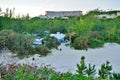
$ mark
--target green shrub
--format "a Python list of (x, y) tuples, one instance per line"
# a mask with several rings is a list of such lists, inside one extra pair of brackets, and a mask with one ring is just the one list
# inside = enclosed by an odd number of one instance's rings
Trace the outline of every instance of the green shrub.
[(15, 52), (20, 56), (31, 54), (31, 50), (30, 49), (32, 46), (33, 38), (30, 36), (28, 36), (14, 32), (11, 30), (3, 30), (1, 31), (0, 32), (0, 46), (1, 48), (0, 49), (5, 48), (7, 48), (13, 52)]
[(91, 77), (95, 76), (96, 72), (95, 65), (91, 66), (90, 62), (87, 69), (86, 70), (86, 74), (89, 76), (93, 76)]
[(86, 67), (85, 61), (85, 57), (83, 55), (81, 58), (80, 64), (77, 64), (77, 73), (81, 75), (86, 75), (90, 77), (94, 76), (96, 73), (95, 65), (91, 66), (90, 62), (87, 68), (87, 65)]
[(12, 31), (13, 30), (4, 30), (0, 31), (0, 49), (6, 48), (8, 38), (7, 38), (10, 33), (11, 35)]
[(111, 75), (110, 80), (119, 80), (120, 78), (120, 73), (112, 73), (112, 77)]
[(111, 76), (112, 67), (110, 64), (109, 66), (110, 62), (108, 61), (106, 61), (106, 63), (101, 65), (101, 69), (99, 70), (99, 74), (100, 78), (106, 79), (107, 77), (109, 80), (110, 74)]
[[(56, 72), (52, 69), (49, 69), (48, 66), (37, 68), (39, 67), (33, 67), (29, 65), (19, 65), (15, 66), (13, 65), (9, 65), (9, 67), (7, 71), (4, 67), (4, 69), (4, 70), (1, 74), (3, 80), (93, 80), (93, 79), (92, 77), (88, 77), (83, 75), (68, 73), (70, 72), (64, 73)], [(3, 71), (3, 68), (0, 67), (0, 69), (2, 69)]]
[(45, 36), (45, 43), (43, 45), (39, 45), (41, 46), (37, 48), (33, 48), (32, 45), (34, 38), (31, 36), (23, 34), (17, 33), (11, 30), (3, 30), (1, 31), (0, 32), (0, 49), (3, 50), (1, 49), (6, 48), (12, 51), (13, 52), (17, 53), (18, 55), (18, 57), (22, 58), (22, 57), (38, 53), (39, 54), (43, 56), (46, 56), (49, 52), (50, 54), (50, 49), (55, 48), (57, 49), (58, 45), (60, 45), (60, 44), (57, 40), (56, 38), (48, 36)]
[(75, 39), (73, 45), (74, 48), (77, 49), (84, 49), (88, 48), (88, 45), (89, 41), (88, 37), (79, 37)]
[(6, 37), (4, 36), (0, 36), (0, 49), (1, 51), (4, 47), (5, 49), (5, 43)]
[(103, 47), (104, 43), (104, 41), (93, 38), (92, 38), (89, 43), (89, 47), (92, 48)]
[(78, 68), (77, 72), (81, 75), (85, 75), (85, 70), (86, 72), (87, 67), (84, 60), (85, 60), (85, 57), (83, 55), (81, 58), (80, 64), (77, 64), (77, 68)]
[(28, 65), (24, 66), (26, 65), (15, 66), (13, 65), (9, 65), (9, 69), (4, 71), (2, 74), (3, 80), (38, 80), (38, 79), (42, 77), (39, 75), (39, 73), (40, 71), (35, 68), (37, 67), (32, 67)]
[(57, 48), (60, 44), (56, 38), (55, 37), (45, 36), (45, 42), (46, 40), (45, 46), (50, 49), (54, 48), (58, 49)]
[(78, 74), (74, 74), (67, 72), (68, 73), (64, 73), (60, 78), (60, 80), (95, 80), (91, 77), (89, 77), (82, 75)]
[(35, 52), (39, 54), (42, 56), (47, 56), (49, 52), (50, 53), (51, 52), (48, 48), (43, 45), (42, 45), (39, 47), (34, 49), (38, 52)]

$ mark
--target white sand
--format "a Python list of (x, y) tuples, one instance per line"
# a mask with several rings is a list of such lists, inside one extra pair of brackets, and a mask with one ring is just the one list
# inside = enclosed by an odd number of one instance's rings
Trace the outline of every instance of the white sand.
[[(85, 62), (86, 60), (86, 64), (91, 63), (93, 65), (95, 64), (96, 65), (96, 69), (99, 69), (101, 65), (102, 64), (106, 62), (106, 60), (110, 61), (112, 66), (113, 66), (113, 71), (118, 72), (120, 72), (120, 52), (119, 54), (120, 50), (120, 45), (119, 45), (115, 43), (106, 43), (103, 48), (93, 49), (88, 49), (87, 51), (83, 50), (75, 50), (65, 46), (66, 45), (62, 44), (59, 47), (63, 50), (61, 51), (57, 50), (53, 50), (52, 53), (45, 57), (39, 57), (39, 55), (35, 55), (31, 57), (20, 60), (16, 58), (15, 60), (12, 58), (17, 64), (22, 63), (27, 63), (32, 64), (33, 62), (33, 64), (38, 66), (50, 64), (53, 68), (54, 66), (56, 71), (65, 72), (69, 71), (70, 72), (75, 73), (77, 68), (76, 69), (76, 64), (80, 62), (80, 60), (81, 56), (85, 56), (86, 57)], [(5, 59), (0, 57), (0, 62), (4, 61)], [(32, 61), (32, 59), (34, 56), (35, 60), (36, 61)]]

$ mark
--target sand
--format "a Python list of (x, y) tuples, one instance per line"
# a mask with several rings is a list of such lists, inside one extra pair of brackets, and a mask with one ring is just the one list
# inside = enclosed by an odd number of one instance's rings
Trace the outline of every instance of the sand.
[[(120, 52), (119, 54), (120, 50), (120, 45), (119, 45), (115, 43), (106, 43), (103, 48), (91, 49), (86, 50), (88, 51), (84, 50), (75, 50), (65, 46), (64, 43), (59, 46), (59, 48), (63, 49), (61, 51), (59, 50), (52, 50), (52, 54), (51, 52), (48, 56), (44, 57), (39, 57), (39, 55), (37, 54), (32, 56), (28, 58), (21, 59), (15, 58), (10, 57), (12, 58), (9, 57), (11, 56), (7, 56), (8, 62), (14, 63), (17, 64), (21, 63), (21, 64), (25, 63), (23, 64), (32, 64), (38, 66), (51, 65), (51, 67), (54, 67), (56, 71), (65, 72), (69, 72), (76, 73), (76, 68), (77, 70), (76, 64), (80, 62), (80, 60), (81, 56), (85, 56), (86, 59), (85, 60), (86, 64), (91, 63), (93, 66), (95, 63), (97, 71), (100, 68), (101, 64), (105, 63), (106, 61), (107, 60), (111, 62), (110, 64), (113, 66), (113, 71), (118, 72), (120, 72)], [(7, 61), (3, 56), (3, 59), (0, 55), (0, 63), (3, 62)], [(34, 61), (31, 59), (35, 58), (35, 60)]]

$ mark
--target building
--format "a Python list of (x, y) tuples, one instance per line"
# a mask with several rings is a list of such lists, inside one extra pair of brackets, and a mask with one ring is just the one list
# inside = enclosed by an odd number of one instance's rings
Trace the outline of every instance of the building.
[(37, 17), (44, 19), (47, 19), (47, 16), (43, 15), (41, 15)]
[(117, 12), (117, 16), (120, 16), (120, 12)]
[(45, 15), (50, 18), (59, 17), (66, 17), (77, 16), (81, 16), (82, 15), (82, 11), (47, 11), (46, 10)]
[(105, 14), (94, 15), (100, 19), (109, 19), (118, 18), (116, 17), (120, 16), (120, 11), (111, 11), (107, 12), (101, 12)]
[(110, 14), (112, 15), (106, 14), (105, 14), (98, 15), (98, 18), (101, 19), (106, 18), (107, 19), (114, 18), (118, 17), (114, 14)]

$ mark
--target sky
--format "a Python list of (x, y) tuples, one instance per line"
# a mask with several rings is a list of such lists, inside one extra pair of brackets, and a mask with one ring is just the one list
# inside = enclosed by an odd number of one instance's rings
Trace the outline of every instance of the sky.
[(84, 12), (82, 13), (85, 13), (91, 10), (93, 10), (99, 8), (101, 10), (120, 10), (120, 0), (0, 0), (0, 6), (2, 9), (2, 11), (5, 11), (6, 8), (11, 8), (9, 9), (15, 8), (15, 13), (16, 15), (20, 14), (20, 15), (24, 14), (25, 16), (28, 12), (31, 17), (37, 16), (42, 14), (43, 16), (45, 13), (45, 11), (74, 11), (79, 10)]

